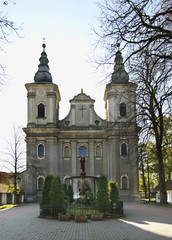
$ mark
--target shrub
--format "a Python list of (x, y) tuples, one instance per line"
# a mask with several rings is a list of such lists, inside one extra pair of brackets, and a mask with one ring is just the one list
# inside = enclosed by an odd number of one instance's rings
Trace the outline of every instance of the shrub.
[(51, 184), (50, 197), (50, 201), (51, 205), (64, 205), (65, 201), (64, 203), (64, 194), (61, 184), (60, 179), (61, 178), (57, 177), (53, 179)]
[(108, 209), (109, 205), (108, 192), (108, 182), (105, 176), (101, 176), (98, 180), (98, 185), (97, 200), (98, 207), (99, 211), (103, 212), (105, 213)]
[(111, 204), (117, 203), (119, 200), (119, 192), (118, 185), (115, 179), (111, 180), (110, 180), (108, 184), (109, 195), (109, 199)]
[(53, 207), (53, 216), (54, 216), (58, 215), (59, 212), (61, 212), (65, 213), (65, 205), (64, 194), (61, 184), (60, 179), (61, 178), (57, 177), (55, 178), (54, 178), (51, 185), (50, 196), (50, 202)]
[(71, 185), (69, 185), (68, 188), (68, 192), (69, 202), (72, 203), (74, 201), (73, 196), (73, 189)]
[(64, 199), (67, 204), (69, 201), (69, 195), (68, 188), (67, 184), (62, 184), (62, 187), (64, 195)]
[(48, 175), (47, 177), (46, 175), (45, 182), (42, 194), (42, 202), (41, 200), (42, 205), (49, 205), (50, 203), (50, 193), (52, 180), (55, 178), (51, 175)]

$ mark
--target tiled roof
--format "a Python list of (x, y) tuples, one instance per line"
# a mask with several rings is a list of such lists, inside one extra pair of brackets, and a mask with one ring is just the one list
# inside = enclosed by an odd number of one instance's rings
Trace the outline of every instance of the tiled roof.
[[(167, 180), (166, 183), (166, 190), (172, 190), (172, 180)], [(155, 187), (154, 190), (155, 191), (159, 191), (160, 190), (159, 185)]]

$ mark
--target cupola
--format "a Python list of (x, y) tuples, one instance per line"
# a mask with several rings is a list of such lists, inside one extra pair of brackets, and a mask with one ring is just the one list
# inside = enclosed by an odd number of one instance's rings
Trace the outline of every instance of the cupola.
[(38, 70), (35, 75), (34, 78), (35, 83), (52, 83), (52, 77), (50, 72), (49, 71), (49, 67), (48, 65), (49, 61), (47, 57), (47, 55), (45, 51), (46, 46), (47, 45), (43, 44), (42, 43), (43, 51), (41, 54), (40, 60), (39, 58), (40, 64), (38, 66)]
[(128, 74), (125, 70), (124, 64), (123, 62), (123, 58), (120, 50), (119, 49), (116, 53), (115, 64), (114, 68), (114, 72), (112, 73), (111, 82), (112, 83), (127, 83), (129, 79), (129, 75)]

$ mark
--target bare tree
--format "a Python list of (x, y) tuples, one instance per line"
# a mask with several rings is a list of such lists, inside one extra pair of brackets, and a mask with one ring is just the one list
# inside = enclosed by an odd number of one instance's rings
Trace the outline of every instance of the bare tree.
[(146, 143), (149, 137), (153, 137), (156, 147), (156, 151), (159, 169), (160, 200), (160, 204), (165, 204), (167, 201), (165, 182), (164, 164), (163, 155), (163, 141), (165, 125), (164, 122), (164, 118), (172, 114), (171, 104), (172, 88), (170, 83), (172, 76), (171, 68), (168, 63), (166, 59), (158, 59), (154, 56), (151, 56), (148, 50), (142, 53), (139, 58), (135, 58), (130, 65), (130, 69), (133, 74), (132, 76), (134, 81), (138, 82), (138, 87), (137, 91), (138, 95), (137, 103), (138, 115), (138, 119), (139, 123), (142, 128), (141, 133), (146, 139)]
[[(10, 36), (14, 33), (20, 37), (18, 32), (21, 30), (21, 27), (15, 25), (14, 21), (11, 20), (7, 18), (7, 14), (6, 14), (1, 11), (0, 12), (0, 51), (3, 51), (4, 49), (4, 44), (9, 43), (10, 41)], [(0, 66), (0, 84), (1, 90), (5, 84), (5, 79), (4, 81), (5, 75), (5, 69), (3, 65), (1, 63)], [(3, 1), (0, 5), (5, 5), (7, 8), (9, 3), (10, 3), (14, 4), (15, 3), (9, 0), (10, 1)]]
[(21, 128), (17, 126), (14, 126), (13, 128), (13, 132), (9, 141), (7, 141), (7, 147), (5, 151), (3, 151), (4, 158), (0, 161), (3, 162), (3, 166), (9, 171), (10, 171), (12, 176), (13, 176), (13, 182), (14, 188), (13, 186), (14, 199), (14, 203), (16, 203), (17, 199), (17, 186), (19, 182), (20, 177), (19, 176), (22, 171), (26, 169), (25, 153), (24, 134)]
[(126, 60), (128, 64), (130, 71), (131, 80), (138, 84), (138, 88), (137, 92), (138, 96), (137, 101), (137, 105), (138, 113), (137, 118), (142, 129), (141, 133), (143, 137), (149, 137), (153, 135), (155, 140), (159, 170), (160, 196), (160, 203), (165, 204), (167, 200), (165, 185), (164, 165), (162, 151), (163, 146), (162, 142), (163, 138), (164, 125), (163, 118), (171, 114), (171, 99), (172, 91), (170, 82), (171, 80), (171, 66), (172, 52), (171, 48), (172, 34), (172, 5), (170, 0), (159, 0), (155, 1), (149, 0), (140, 1), (134, 0), (104, 0), (104, 4), (98, 4), (101, 10), (100, 27), (98, 31), (94, 30), (94, 32), (99, 36), (97, 44), (104, 47), (108, 52), (99, 64), (111, 62), (111, 59), (114, 58), (114, 52), (113, 47), (119, 46), (122, 41), (122, 48), (126, 50), (128, 56)]
[(107, 50), (106, 59), (103, 59), (103, 62), (110, 60), (114, 56), (114, 51), (112, 51), (112, 46), (116, 47), (118, 43), (122, 42), (123, 46), (128, 52), (128, 56), (127, 60), (136, 54), (148, 48), (152, 50), (150, 54), (159, 58), (168, 59), (172, 59), (172, 52), (171, 48), (172, 38), (172, 5), (170, 0), (155, 0), (157, 1), (149, 0), (104, 0), (103, 4), (97, 4), (101, 10), (100, 19), (99, 17), (100, 24), (99, 28), (93, 30), (98, 36), (98, 41), (97, 43)]

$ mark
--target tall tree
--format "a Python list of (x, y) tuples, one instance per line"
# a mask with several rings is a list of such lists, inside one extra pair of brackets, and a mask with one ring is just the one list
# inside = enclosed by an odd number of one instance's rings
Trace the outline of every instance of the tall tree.
[(13, 191), (10, 193), (14, 193), (14, 203), (16, 203), (17, 199), (17, 195), (19, 192), (18, 188), (18, 184), (20, 179), (20, 174), (26, 167), (25, 152), (24, 135), (22, 130), (21, 127), (15, 126), (13, 128), (13, 132), (10, 140), (7, 141), (7, 146), (5, 152), (3, 149), (2, 153), (4, 158), (0, 161), (3, 162), (3, 166), (9, 171), (12, 173), (13, 179), (13, 185), (14, 183)]
[(106, 60), (113, 58), (112, 45), (116, 47), (118, 43), (123, 43), (123, 47), (128, 51), (128, 58), (144, 50), (148, 47), (152, 49), (151, 55), (153, 55), (159, 58), (168, 59), (172, 59), (172, 52), (171, 48), (172, 36), (172, 5), (170, 0), (158, 0), (154, 1), (150, 0), (104, 0), (102, 4), (98, 3), (98, 5), (101, 11), (100, 18), (100, 25), (98, 30), (94, 30), (99, 37), (98, 39), (98, 43), (108, 50), (107, 53)]
[(146, 159), (147, 161), (146, 155), (147, 155), (145, 151), (145, 144), (140, 144), (139, 147), (139, 170), (141, 175), (142, 185), (140, 182), (139, 186), (142, 186), (145, 196), (145, 200), (147, 197), (147, 190), (146, 175)]
[[(7, 13), (3, 12), (2, 10), (2, 6), (4, 6), (4, 12), (6, 8), (7, 9), (8, 9), (8, 5), (11, 4), (15, 4), (15, 3), (9, 0), (10, 1), (2, 1), (0, 4), (1, 9), (0, 14), (0, 51), (3, 51), (4, 49), (4, 45), (5, 43), (9, 43), (10, 37), (13, 33), (17, 34), (19, 37), (19, 32), (21, 29), (21, 27), (16, 25), (13, 21), (7, 18)], [(1, 63), (0, 66), (0, 89), (4, 87), (5, 83), (4, 79), (5, 73), (4, 67)]]
[(137, 101), (138, 117), (139, 123), (142, 128), (142, 139), (146, 136), (151, 136), (154, 134), (159, 170), (160, 196), (160, 203), (165, 204), (167, 200), (165, 185), (165, 180), (163, 156), (163, 137), (164, 125), (163, 118), (171, 114), (171, 100), (172, 90), (170, 82), (171, 80), (171, 64), (172, 54), (171, 46), (172, 32), (171, 28), (172, 24), (172, 6), (169, 0), (159, 0), (155, 1), (149, 0), (140, 1), (134, 0), (105, 0), (103, 5), (99, 5), (102, 11), (100, 19), (100, 29), (95, 32), (99, 35), (98, 43), (103, 45), (107, 51), (107, 55), (103, 58), (102, 63), (104, 63), (114, 57), (114, 50), (112, 53), (112, 43), (114, 47), (121, 41), (123, 49), (127, 50), (128, 60), (128, 66), (130, 69), (130, 75), (132, 80), (138, 84), (138, 96)]
[(137, 101), (138, 119), (139, 123), (142, 128), (141, 132), (142, 136), (147, 137), (153, 137), (155, 141), (157, 161), (158, 161), (159, 173), (160, 195), (160, 203), (165, 204), (167, 200), (166, 192), (165, 179), (164, 167), (163, 154), (163, 141), (165, 125), (164, 124), (164, 118), (172, 114), (171, 104), (172, 88), (170, 84), (171, 79), (172, 75), (171, 67), (168, 63), (166, 59), (158, 59), (154, 56), (150, 56), (150, 52), (148, 49), (140, 54), (140, 58), (135, 58), (130, 65), (130, 69), (133, 74), (132, 76), (134, 81), (138, 83), (137, 96)]

